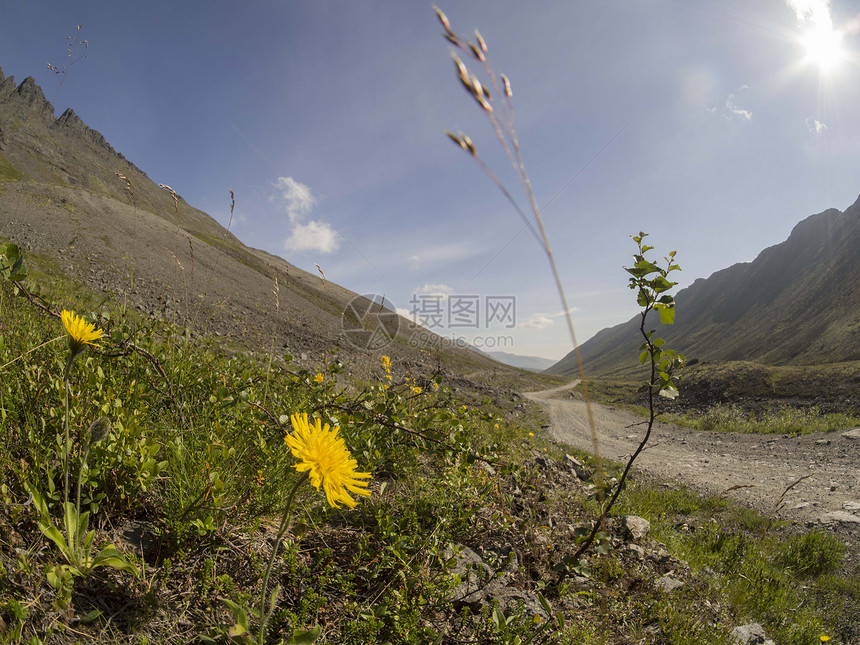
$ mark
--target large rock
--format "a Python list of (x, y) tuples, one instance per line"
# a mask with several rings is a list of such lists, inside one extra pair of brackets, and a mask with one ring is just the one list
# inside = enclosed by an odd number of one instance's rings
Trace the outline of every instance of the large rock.
[(639, 540), (647, 536), (650, 530), (650, 522), (642, 517), (634, 516), (625, 516), (622, 521), (623, 526), (626, 533), (635, 540)]
[(842, 433), (842, 436), (850, 440), (860, 440), (860, 427), (857, 427)]
[(684, 582), (667, 575), (660, 578), (656, 581), (656, 585), (663, 593), (670, 593), (679, 588), (684, 586)]
[(844, 511), (833, 511), (822, 516), (819, 520), (820, 523), (825, 524), (832, 524), (836, 523), (854, 525), (860, 525), (860, 516)]
[(460, 577), (461, 583), (451, 591), (451, 600), (458, 605), (480, 606), (486, 599), (486, 589), (489, 579), (493, 576), (493, 571), (473, 549), (463, 545), (456, 545), (446, 553), (446, 557), (455, 559), (451, 573)]
[(591, 472), (586, 467), (583, 463), (571, 455), (565, 454), (565, 463), (575, 474), (577, 478), (583, 481), (589, 481), (592, 476)]
[(773, 642), (768, 639), (762, 626), (757, 623), (751, 623), (734, 628), (731, 634), (733, 641), (736, 645), (766, 645)]
[(455, 561), (451, 572), (459, 576), (461, 580), (460, 584), (450, 593), (451, 603), (456, 607), (468, 607), (475, 611), (495, 601), (504, 612), (514, 611), (520, 608), (529, 616), (539, 615), (545, 620), (549, 618), (535, 593), (528, 590), (519, 589), (509, 585), (519, 567), (516, 553), (512, 551), (508, 552), (506, 566), (495, 571), (487, 564), (475, 550), (463, 545), (456, 545), (445, 554), (449, 559), (453, 557)]

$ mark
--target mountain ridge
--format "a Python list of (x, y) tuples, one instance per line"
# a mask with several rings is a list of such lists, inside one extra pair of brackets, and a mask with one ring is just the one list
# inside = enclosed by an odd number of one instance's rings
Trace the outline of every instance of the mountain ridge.
[[(687, 355), (688, 359), (731, 361), (745, 360), (777, 365), (831, 363), (860, 360), (860, 256), (856, 253), (860, 240), (860, 203), (859, 199), (843, 212), (833, 208), (809, 216), (795, 225), (785, 241), (762, 250), (752, 262), (738, 263), (695, 281), (676, 295), (676, 324), (662, 327), (656, 319), (648, 321), (648, 328), (656, 327), (669, 346)], [(638, 332), (640, 316), (603, 330), (580, 347), (586, 370), (596, 374), (619, 372), (626, 370), (640, 343)], [(548, 373), (567, 375), (576, 373), (575, 357), (570, 353), (549, 369)]]

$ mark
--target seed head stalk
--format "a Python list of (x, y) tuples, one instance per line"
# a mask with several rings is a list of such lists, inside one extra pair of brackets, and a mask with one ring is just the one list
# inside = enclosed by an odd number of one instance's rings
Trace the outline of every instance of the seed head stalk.
[[(470, 154), (482, 170), (500, 190), (512, 205), (541, 245), (547, 258), (562, 305), (568, 330), (573, 347), (585, 401), (596, 469), (595, 473), (601, 505), (603, 501), (602, 481), (603, 475), (596, 425), (588, 391), (582, 359), (564, 289), (533, 188), (526, 170), (513, 120), (514, 112), (510, 80), (503, 74), (498, 76), (504, 84), (501, 88), (487, 53), (487, 45), (480, 33), (475, 32), (476, 43), (467, 42), (452, 30), (449, 20), (440, 9), (434, 8), (437, 16), (445, 31), (445, 38), (456, 47), (480, 65), (496, 96), (502, 98), (496, 102), (490, 93), (475, 76), (470, 73), (458, 56), (454, 53), (454, 60), (460, 82), (473, 97), (486, 115), (499, 142), (512, 164), (533, 215), (530, 219), (496, 175), (479, 156), (471, 140), (464, 134), (455, 135), (447, 133), (451, 139)], [(532, 222), (537, 222), (538, 233), (533, 229)]]

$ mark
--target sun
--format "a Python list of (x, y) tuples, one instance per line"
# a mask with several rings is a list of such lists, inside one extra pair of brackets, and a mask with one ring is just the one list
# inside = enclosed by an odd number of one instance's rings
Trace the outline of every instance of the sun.
[(817, 65), (821, 72), (827, 74), (831, 73), (845, 57), (846, 53), (842, 46), (843, 32), (836, 30), (829, 26), (819, 26), (811, 29), (801, 36), (800, 41), (806, 52), (805, 62)]

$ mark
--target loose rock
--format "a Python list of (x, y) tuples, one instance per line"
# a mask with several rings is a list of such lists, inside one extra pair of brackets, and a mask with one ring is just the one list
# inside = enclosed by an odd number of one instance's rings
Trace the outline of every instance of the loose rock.
[(623, 525), (626, 533), (635, 540), (639, 540), (647, 536), (650, 530), (650, 522), (643, 518), (636, 516), (625, 516), (623, 519)]

